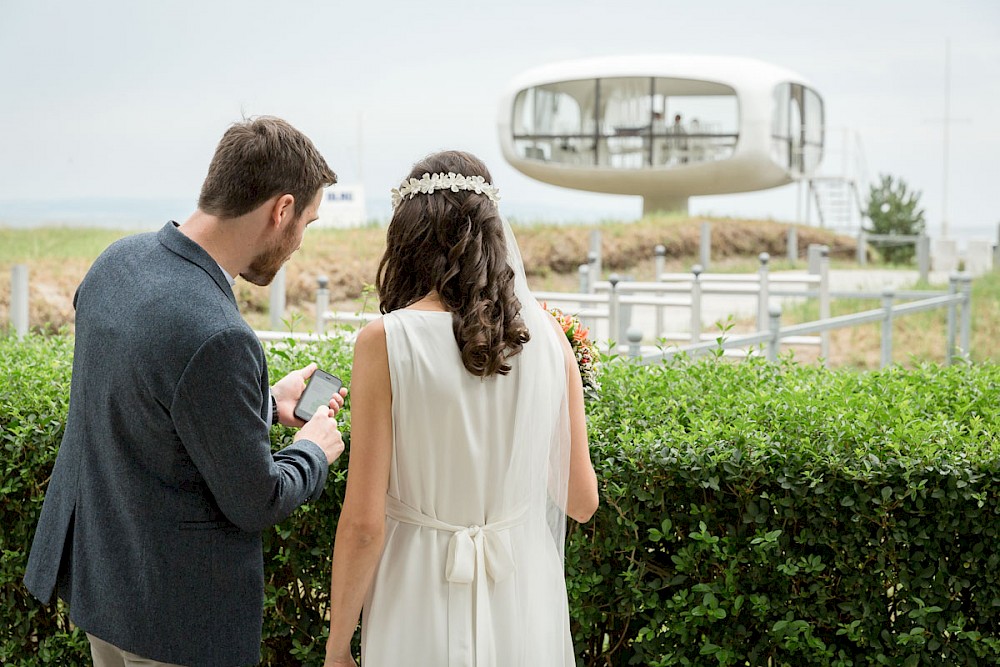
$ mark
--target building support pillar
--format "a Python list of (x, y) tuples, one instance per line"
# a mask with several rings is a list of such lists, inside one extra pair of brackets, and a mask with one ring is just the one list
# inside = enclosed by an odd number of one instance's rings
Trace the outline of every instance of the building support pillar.
[(648, 194), (643, 197), (643, 216), (659, 213), (688, 215), (688, 207), (689, 197), (680, 195), (652, 194)]

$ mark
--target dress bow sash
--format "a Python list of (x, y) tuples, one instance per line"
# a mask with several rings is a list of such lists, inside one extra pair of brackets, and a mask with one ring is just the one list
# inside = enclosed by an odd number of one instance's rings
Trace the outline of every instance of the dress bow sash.
[(393, 497), (386, 495), (386, 515), (399, 522), (451, 533), (444, 576), (449, 583), (449, 667), (495, 667), (496, 655), (487, 577), (494, 582), (502, 581), (514, 572), (514, 561), (508, 545), (501, 534), (524, 522), (526, 508), (521, 508), (509, 518), (482, 525), (456, 526), (428, 516)]
[(470, 584), (475, 580), (477, 562), (484, 561), (487, 574), (495, 582), (504, 580), (510, 575), (514, 567), (511, 554), (499, 536), (496, 527), (469, 526), (471, 527), (453, 531), (449, 546), (449, 550), (445, 576), (448, 581), (453, 583)]

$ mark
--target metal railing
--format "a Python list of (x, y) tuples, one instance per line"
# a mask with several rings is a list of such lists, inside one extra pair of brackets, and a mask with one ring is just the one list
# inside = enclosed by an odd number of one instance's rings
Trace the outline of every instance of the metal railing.
[[(968, 352), (969, 340), (971, 277), (967, 274), (952, 274), (948, 292), (926, 290), (838, 291), (830, 289), (828, 246), (811, 245), (808, 254), (811, 273), (795, 275), (774, 274), (769, 270), (770, 258), (767, 253), (760, 253), (758, 272), (741, 274), (708, 274), (697, 264), (690, 273), (663, 273), (665, 251), (658, 245), (654, 252), (657, 281), (624, 281), (614, 274), (606, 281), (595, 281), (592, 267), (600, 261), (592, 250), (589, 263), (579, 266), (580, 293), (541, 291), (534, 292), (535, 298), (578, 315), (585, 326), (593, 327), (598, 321), (607, 321), (609, 346), (622, 347), (618, 342), (626, 340), (630, 355), (635, 351), (634, 333), (639, 331), (639, 345), (645, 336), (641, 329), (632, 326), (634, 309), (653, 308), (653, 341), (687, 341), (687, 345), (640, 354), (644, 358), (661, 358), (682, 352), (696, 354), (720, 347), (715, 334), (703, 333), (703, 307), (705, 298), (711, 296), (747, 296), (756, 298), (756, 332), (726, 338), (723, 349), (746, 348), (756, 345), (817, 345), (821, 359), (830, 355), (830, 331), (840, 328), (887, 320), (926, 310), (948, 307), (947, 346), (949, 364), (956, 351), (955, 339), (961, 337), (960, 351)], [(775, 312), (771, 300), (776, 297), (814, 299), (818, 302), (818, 321), (779, 328), (776, 339), (774, 332)], [(351, 324), (362, 324), (378, 317), (377, 313), (330, 312), (326, 278), (321, 276), (317, 293), (316, 332), (322, 336), (331, 321)], [(851, 315), (831, 317), (832, 299), (881, 299), (884, 308)], [(688, 309), (689, 323), (687, 332), (664, 331), (664, 317), (666, 308)], [(882, 334), (882, 359), (891, 358), (891, 330)]]
[(868, 262), (867, 251), (870, 243), (877, 246), (891, 246), (914, 245), (920, 281), (926, 282), (928, 278), (930, 269), (930, 238), (925, 234), (912, 235), (896, 234), (875, 234), (867, 232), (863, 227), (858, 231), (857, 250), (857, 261), (860, 266), (866, 266)]
[[(620, 326), (622, 305), (651, 305), (659, 310), (666, 306), (690, 307), (692, 328), (689, 345), (643, 350), (643, 331), (629, 325), (623, 337), (627, 342), (627, 356), (648, 364), (680, 354), (695, 356), (714, 350), (749, 349), (762, 345), (769, 360), (776, 360), (782, 343), (803, 343), (808, 335), (820, 334), (821, 356), (828, 356), (828, 333), (837, 329), (881, 322), (881, 367), (891, 365), (894, 319), (941, 308), (947, 308), (945, 356), (948, 364), (957, 358), (968, 358), (971, 335), (971, 276), (967, 273), (951, 273), (948, 292), (884, 290), (880, 292), (830, 292), (827, 277), (828, 253), (822, 253), (820, 276), (772, 276), (768, 274), (766, 253), (761, 255), (761, 270), (756, 274), (745, 274), (736, 278), (744, 287), (714, 286), (733, 281), (734, 276), (702, 274), (697, 266), (690, 275), (659, 273), (660, 281), (649, 283), (611, 281), (594, 283), (598, 294), (578, 294), (535, 292), (539, 299), (559, 298), (579, 305), (581, 317), (607, 317), (614, 327)], [(704, 293), (729, 294), (756, 293), (758, 298), (758, 332), (724, 337), (719, 340), (702, 342), (699, 304)], [(362, 323), (378, 317), (376, 313), (345, 314), (329, 312), (328, 280), (319, 276), (316, 306), (317, 317), (315, 333), (294, 333), (274, 331), (257, 331), (261, 341), (282, 341), (293, 339), (305, 342), (317, 342), (325, 338), (327, 321), (334, 320)], [(820, 300), (820, 320), (781, 327), (781, 308), (767, 303), (770, 296), (817, 296)], [(14, 265), (11, 278), (11, 319), (15, 333), (22, 338), (28, 331), (28, 270), (26, 265)], [(881, 299), (882, 307), (853, 314), (832, 317), (828, 314), (830, 297)], [(801, 290), (773, 289), (772, 285), (799, 283), (820, 288)], [(658, 295), (687, 291), (688, 298), (674, 298)], [(607, 309), (587, 308), (594, 305), (605, 305)], [(635, 296), (642, 293), (654, 293), (651, 297)], [(659, 332), (662, 315), (656, 319)], [(765, 307), (767, 320), (761, 320)], [(748, 290), (746, 284), (757, 288)]]
[[(772, 275), (768, 269), (770, 258), (766, 252), (759, 255), (760, 270), (753, 274), (706, 274), (698, 264), (688, 273), (658, 273), (659, 280), (651, 282), (625, 281), (613, 274), (608, 281), (593, 281), (592, 263), (579, 266), (580, 293), (540, 291), (532, 292), (538, 300), (558, 304), (573, 304), (573, 311), (587, 324), (606, 319), (609, 324), (609, 337), (622, 341), (630, 322), (633, 307), (654, 307), (656, 321), (654, 338), (700, 340), (702, 333), (702, 303), (705, 296), (756, 296), (758, 303), (758, 328), (766, 327), (768, 302), (771, 297), (819, 298), (821, 315), (829, 314), (829, 252), (826, 246), (816, 247), (819, 257), (819, 275)], [(316, 332), (323, 333), (330, 322), (357, 324), (377, 318), (379, 314), (329, 311), (329, 295), (326, 276), (319, 276), (316, 305)], [(690, 333), (663, 331), (664, 309), (669, 307), (690, 308)], [(811, 342), (827, 347), (826, 338), (822, 336)]]
[(11, 282), (11, 293), (10, 318), (13, 329), (18, 338), (23, 338), (29, 331), (29, 290), (28, 265), (20, 264), (12, 267)]
[(627, 333), (628, 356), (646, 365), (681, 354), (694, 356), (718, 349), (749, 349), (763, 345), (768, 361), (777, 361), (781, 343), (795, 337), (877, 322), (881, 322), (881, 334), (880, 367), (884, 368), (892, 364), (893, 323), (896, 318), (947, 307), (947, 338), (945, 354), (948, 365), (956, 358), (968, 358), (971, 332), (971, 277), (967, 272), (950, 276), (949, 292), (902, 303), (895, 301), (901, 296), (911, 296), (914, 292), (898, 293), (888, 288), (881, 293), (882, 307), (854, 314), (822, 318), (815, 321), (781, 327), (781, 307), (770, 306), (768, 328), (754, 333), (724, 337), (715, 341), (644, 352), (641, 344), (642, 332), (633, 326)]
[[(706, 296), (757, 296), (756, 333), (726, 338), (725, 349), (771, 342), (773, 314), (770, 302), (772, 297), (797, 297), (818, 299), (819, 321), (780, 328), (779, 344), (819, 344), (821, 358), (829, 355), (829, 331), (842, 326), (856, 326), (877, 319), (942, 307), (948, 307), (948, 360), (954, 356), (956, 338), (962, 339), (959, 349), (968, 353), (970, 316), (968, 275), (952, 274), (948, 293), (917, 290), (891, 292), (891, 301), (907, 300), (911, 303), (893, 305), (887, 317), (885, 308), (831, 319), (829, 306), (833, 298), (888, 299), (889, 292), (833, 291), (829, 285), (829, 248), (815, 244), (808, 247), (808, 275), (774, 275), (769, 270), (770, 255), (760, 253), (758, 272), (746, 274), (710, 274), (704, 270), (711, 258), (711, 223), (701, 224), (700, 260), (689, 273), (665, 273), (666, 248), (660, 244), (654, 248), (655, 281), (648, 282), (625, 280), (616, 275), (600, 282), (602, 262), (600, 230), (592, 230), (587, 263), (579, 266), (579, 293), (535, 292), (537, 298), (557, 304), (570, 304), (586, 325), (607, 320), (609, 337), (617, 341), (628, 340), (632, 349), (632, 315), (635, 308), (654, 308), (653, 339), (667, 341), (688, 341), (690, 345), (670, 349), (668, 354), (717, 348), (716, 335), (702, 333), (703, 305)], [(270, 288), (270, 331), (257, 332), (262, 340), (322, 340), (331, 321), (360, 325), (378, 317), (377, 313), (329, 312), (329, 292), (326, 276), (318, 276), (315, 333), (292, 334), (279, 331), (285, 308), (285, 269), (280, 270)], [(29, 331), (28, 266), (21, 264), (12, 268), (10, 318), (13, 330), (20, 338)], [(664, 316), (667, 308), (688, 308), (690, 325), (687, 332), (664, 331)], [(917, 243), (921, 278), (926, 278), (927, 267), (926, 237), (891, 236), (894, 241)], [(794, 225), (789, 228), (789, 258), (797, 257), (797, 238)], [(997, 257), (993, 270), (1000, 270), (1000, 242), (993, 248)], [(883, 238), (869, 235), (859, 240), (862, 248), (867, 240), (879, 241)], [(891, 344), (891, 333), (882, 337)], [(707, 336), (714, 342), (704, 343)]]
[[(702, 338), (703, 303), (706, 296), (751, 296), (757, 299), (757, 330), (765, 330), (768, 320), (768, 308), (771, 297), (818, 298), (820, 317), (829, 317), (832, 293), (829, 284), (829, 247), (816, 245), (810, 247), (810, 256), (815, 255), (814, 274), (792, 275), (772, 274), (769, 269), (770, 257), (766, 252), (759, 255), (759, 270), (752, 274), (709, 274), (702, 271), (701, 265), (695, 265), (690, 273), (663, 273), (662, 246), (656, 248), (656, 267), (658, 280), (649, 282), (623, 281), (613, 274), (608, 281), (591, 281), (589, 265), (579, 266), (581, 293), (535, 292), (537, 299), (558, 304), (574, 304), (578, 309), (574, 311), (586, 325), (593, 327), (595, 321), (607, 319), (610, 339), (625, 340), (627, 329), (631, 326), (633, 307), (654, 307), (653, 339), (682, 340), (698, 343)], [(687, 333), (664, 331), (664, 310), (669, 307), (689, 309), (689, 324)], [(823, 331), (818, 337), (798, 339), (795, 343), (820, 345), (822, 357), (828, 355), (829, 335)]]

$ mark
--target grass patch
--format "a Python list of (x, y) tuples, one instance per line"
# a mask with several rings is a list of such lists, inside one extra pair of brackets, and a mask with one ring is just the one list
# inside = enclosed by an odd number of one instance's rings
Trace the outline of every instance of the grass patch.
[[(947, 340), (947, 309), (937, 309), (895, 318), (893, 325), (893, 362), (909, 366), (925, 361), (942, 363), (946, 360)], [(995, 331), (1000, 330), (1000, 272), (995, 271), (976, 278), (972, 284), (972, 313), (970, 337), (971, 359), (975, 362), (1000, 361), (1000, 348), (997, 344)], [(881, 339), (881, 322), (862, 326), (840, 329), (830, 332), (831, 365), (870, 368), (879, 366)], [(785, 325), (818, 320), (819, 316), (818, 301), (810, 300), (791, 304), (783, 310), (782, 321)], [(831, 301), (831, 316), (839, 316), (882, 308), (881, 300), (876, 299), (836, 299)], [(923, 283), (912, 287), (916, 289), (947, 291), (948, 285)], [(815, 353), (800, 347), (795, 355), (805, 360), (815, 357)]]
[(50, 227), (33, 229), (12, 229), (0, 228), (0, 267), (18, 263), (54, 260), (81, 259), (92, 262), (109, 244), (131, 233), (118, 230), (66, 228), (62, 227)]

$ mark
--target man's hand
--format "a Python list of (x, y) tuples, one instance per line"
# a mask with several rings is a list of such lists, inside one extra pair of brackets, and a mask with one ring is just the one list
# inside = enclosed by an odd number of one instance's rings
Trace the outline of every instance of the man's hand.
[[(294, 416), (294, 408), (304, 389), (307, 381), (318, 367), (315, 363), (311, 363), (304, 368), (291, 372), (271, 387), (271, 392), (277, 402), (279, 422), (284, 426), (293, 427), (301, 427), (306, 423)], [(341, 388), (340, 392), (331, 399), (329, 406), (335, 416), (343, 406), (347, 392), (347, 388)]]
[(345, 446), (339, 430), (334, 410), (326, 406), (320, 406), (312, 418), (294, 435), (294, 442), (304, 438), (315, 443), (322, 449), (326, 456), (328, 464), (332, 464), (344, 450)]

